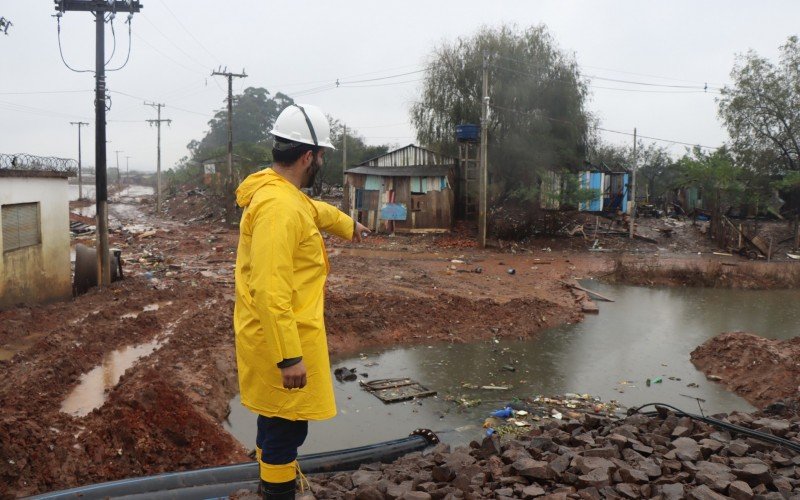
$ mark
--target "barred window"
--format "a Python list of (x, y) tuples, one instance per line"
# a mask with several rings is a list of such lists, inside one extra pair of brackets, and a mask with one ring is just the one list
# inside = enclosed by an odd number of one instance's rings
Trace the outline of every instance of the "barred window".
[(7, 252), (26, 247), (41, 244), (40, 214), (39, 203), (35, 203), (10, 204), (1, 206), (2, 217), (3, 251)]

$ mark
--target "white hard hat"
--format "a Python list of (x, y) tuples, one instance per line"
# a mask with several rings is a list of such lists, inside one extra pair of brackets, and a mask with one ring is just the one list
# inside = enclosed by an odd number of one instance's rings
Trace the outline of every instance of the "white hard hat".
[(292, 104), (283, 110), (275, 121), (271, 134), (290, 141), (335, 149), (330, 140), (330, 126), (328, 120), (322, 111), (314, 105), (302, 104)]

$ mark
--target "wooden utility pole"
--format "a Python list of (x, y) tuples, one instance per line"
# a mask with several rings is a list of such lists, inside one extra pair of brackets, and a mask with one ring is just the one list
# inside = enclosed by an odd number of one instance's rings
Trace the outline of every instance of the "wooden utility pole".
[(631, 173), (632, 178), (631, 183), (631, 201), (630, 220), (629, 224), (630, 230), (630, 238), (634, 239), (635, 227), (636, 205), (636, 181), (637, 159), (637, 129), (634, 127), (633, 142), (633, 157)]
[(480, 248), (485, 248), (486, 244), (487, 226), (487, 216), (488, 160), (487, 149), (488, 137), (488, 112), (489, 106), (488, 83), (488, 54), (484, 54), (483, 68), (482, 73), (482, 101), (481, 106), (482, 110), (481, 121), (480, 174), (479, 177), (479, 206), (478, 229), (478, 242)]
[(126, 185), (130, 185), (129, 168), (129, 162), (130, 156), (126, 156)]
[(161, 168), (161, 123), (164, 122), (171, 124), (171, 119), (161, 119), (161, 108), (165, 106), (163, 103), (151, 103), (145, 102), (144, 105), (153, 107), (157, 109), (157, 119), (153, 120), (152, 119), (146, 120), (150, 125), (157, 124), (157, 154), (156, 205), (156, 213), (161, 213), (162, 195)]
[(233, 224), (235, 217), (235, 211), (233, 193), (234, 185), (234, 177), (232, 163), (233, 140), (232, 123), (232, 104), (233, 100), (232, 85), (232, 80), (234, 77), (239, 78), (247, 78), (244, 68), (241, 74), (228, 73), (227, 68), (224, 70), (213, 71), (211, 76), (225, 76), (228, 81), (228, 96), (227, 100), (228, 114), (227, 118), (228, 132), (227, 161), (227, 172), (224, 197), (225, 203), (225, 213), (226, 223)]
[(343, 126), (343, 183), (342, 185), (344, 190), (346, 183), (347, 157), (347, 127), (345, 123)]
[(139, 12), (142, 7), (139, 0), (55, 0), (56, 15), (58, 19), (67, 11), (94, 12), (96, 44), (95, 53), (95, 124), (96, 218), (98, 273), (98, 286), (110, 286), (111, 276), (108, 234), (107, 174), (106, 129), (106, 107), (107, 103), (105, 65), (105, 40), (104, 33), (106, 13), (129, 12), (130, 15)]
[(81, 200), (83, 199), (82, 188), (82, 160), (81, 137), (81, 127), (85, 126), (90, 124), (86, 122), (79, 121), (77, 122), (70, 122), (70, 124), (78, 126), (78, 172), (79, 194), (78, 199)]
[(120, 185), (120, 176), (119, 157), (119, 153), (121, 152), (125, 152), (122, 150), (115, 150), (116, 158), (117, 178), (117, 187), (119, 191)]

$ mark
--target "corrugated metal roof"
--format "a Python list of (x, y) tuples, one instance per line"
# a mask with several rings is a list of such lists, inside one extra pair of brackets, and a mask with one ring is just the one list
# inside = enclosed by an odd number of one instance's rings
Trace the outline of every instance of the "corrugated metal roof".
[(408, 177), (412, 176), (431, 177), (448, 176), (451, 166), (447, 165), (414, 165), (416, 166), (392, 167), (381, 167), (359, 166), (347, 170), (346, 173), (357, 174), (374, 175), (388, 177)]
[(457, 159), (444, 156), (433, 151), (413, 144), (405, 146), (367, 160), (362, 162), (357, 166), (386, 167), (401, 167), (419, 165), (439, 165), (456, 164)]

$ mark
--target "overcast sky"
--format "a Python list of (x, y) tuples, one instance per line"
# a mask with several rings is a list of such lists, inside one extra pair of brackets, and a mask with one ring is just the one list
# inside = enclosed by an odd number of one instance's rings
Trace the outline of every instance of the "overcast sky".
[[(162, 130), (162, 164), (166, 169), (187, 153), (186, 143), (203, 136), (213, 112), (224, 104), (226, 81), (209, 75), (220, 64), (235, 72), (245, 69), (249, 78), (234, 80), (235, 93), (247, 86), (259, 86), (293, 95), (334, 83), (411, 73), (424, 67), (435, 45), (474, 33), (479, 27), (515, 23), (521, 27), (544, 23), (564, 51), (574, 54), (584, 73), (598, 77), (670, 85), (720, 86), (726, 84), (736, 56), (750, 49), (775, 60), (780, 45), (799, 29), (800, 1), (617, 1), (607, 0), (449, 1), (303, 1), (228, 0), (221, 2), (178, 0), (144, 0), (142, 12), (133, 16), (133, 48), (128, 66), (107, 76), (112, 102), (107, 132), (109, 167), (115, 166), (117, 149), (123, 169), (128, 155), (131, 169), (154, 170), (156, 161), (156, 131), (144, 122), (157, 114), (143, 100), (164, 102), (163, 117), (174, 121)], [(83, 129), (84, 164), (94, 165), (93, 73), (70, 72), (59, 57), (56, 21), (51, 0), (0, 0), (0, 14), (14, 24), (0, 39), (0, 151), (77, 158), (77, 129), (68, 122), (82, 120), (91, 124)], [(593, 79), (589, 107), (600, 119), (602, 128), (630, 133), (636, 126), (641, 135), (712, 146), (721, 145), (728, 137), (716, 115), (715, 94)], [(300, 102), (316, 104), (360, 133), (371, 144), (407, 144), (415, 141), (409, 121), (409, 107), (419, 94), (421, 73), (382, 80), (366, 86), (330, 89), (295, 97)], [(76, 69), (94, 68), (94, 27), (91, 13), (67, 12), (62, 19), (62, 48), (67, 62)], [(125, 15), (117, 15), (117, 51), (110, 68), (124, 61), (128, 42)], [(631, 137), (604, 131), (603, 137), (613, 143), (630, 143)], [(671, 146), (676, 155), (684, 146)]]

